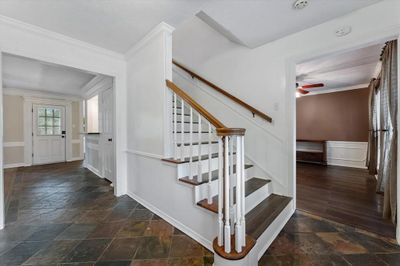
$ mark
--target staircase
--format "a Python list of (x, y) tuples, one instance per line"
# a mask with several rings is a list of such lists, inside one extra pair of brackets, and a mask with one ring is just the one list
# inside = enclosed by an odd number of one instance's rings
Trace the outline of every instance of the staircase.
[(213, 247), (216, 254), (215, 265), (230, 265), (229, 261), (235, 262), (235, 265), (254, 265), (254, 258), (258, 259), (260, 251), (264, 252), (266, 248), (272, 241), (271, 236), (276, 235), (287, 220), (276, 221), (284, 211), (289, 212), (289, 205), (293, 203), (290, 197), (274, 194), (271, 180), (264, 177), (254, 176), (253, 163), (245, 159), (245, 128), (230, 128), (226, 126), (201, 106), (174, 83), (167, 79), (166, 84), (171, 91), (172, 99), (171, 121), (173, 157), (162, 160), (177, 165), (177, 178), (180, 183), (192, 186), (194, 191), (194, 207), (205, 209), (206, 214), (215, 217), (215, 225), (218, 229), (218, 234), (213, 242)]

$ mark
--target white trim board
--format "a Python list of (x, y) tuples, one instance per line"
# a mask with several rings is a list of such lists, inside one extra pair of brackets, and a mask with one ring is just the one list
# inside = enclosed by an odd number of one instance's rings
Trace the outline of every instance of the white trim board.
[(20, 167), (24, 167), (31, 166), (24, 163), (13, 163), (11, 164), (5, 164), (3, 165), (3, 169), (15, 168)]
[(21, 142), (3, 142), (3, 147), (24, 147), (25, 143), (24, 141), (19, 141)]
[(48, 91), (32, 90), (27, 89), (9, 88), (3, 88), (3, 94), (6, 95), (19, 96), (26, 97), (50, 99), (56, 99), (66, 101), (64, 100), (76, 101), (80, 101), (83, 99), (82, 97), (68, 94), (57, 93)]
[[(368, 143), (366, 142), (337, 141), (336, 141), (327, 141), (327, 165), (350, 167), (357, 168), (366, 169), (366, 159), (367, 155)], [(311, 143), (301, 142), (301, 148), (297, 147), (297, 150), (306, 151), (311, 151), (316, 148)]]

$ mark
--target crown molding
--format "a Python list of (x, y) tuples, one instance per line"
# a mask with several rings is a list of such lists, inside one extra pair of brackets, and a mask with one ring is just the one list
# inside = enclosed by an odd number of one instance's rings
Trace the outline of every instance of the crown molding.
[(5, 24), (11, 27), (13, 27), (25, 32), (32, 33), (51, 39), (67, 43), (90, 51), (121, 60), (124, 60), (124, 55), (120, 53), (100, 47), (77, 39), (75, 39), (59, 33), (42, 28), (34, 25), (17, 20), (6, 16), (0, 15), (0, 23)]
[(175, 28), (164, 22), (162, 22), (159, 24), (148, 33), (138, 42), (128, 50), (129, 51), (125, 53), (125, 59), (129, 59), (131, 57), (139, 50), (144, 46), (155, 36), (162, 32), (165, 32), (171, 35)]
[(3, 88), (3, 95), (21, 96), (25, 98), (41, 98), (58, 100), (79, 101), (83, 99), (83, 98), (78, 96), (65, 94), (35, 90), (24, 89), (12, 88)]
[(365, 84), (360, 84), (346, 87), (329, 89), (317, 91), (310, 92), (309, 94), (303, 95), (300, 97), (306, 97), (318, 95), (323, 94), (340, 92), (352, 90), (364, 89), (368, 87), (369, 85), (369, 83), (363, 83)]

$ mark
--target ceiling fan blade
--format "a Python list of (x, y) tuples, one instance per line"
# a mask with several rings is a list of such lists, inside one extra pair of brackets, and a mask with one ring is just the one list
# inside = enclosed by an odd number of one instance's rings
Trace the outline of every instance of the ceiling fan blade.
[(320, 87), (324, 87), (324, 84), (322, 83), (315, 83), (317, 84), (314, 84), (304, 85), (299, 88), (305, 89), (316, 88)]
[(299, 92), (299, 93), (304, 95), (309, 93), (309, 91), (301, 89), (302, 88), (297, 88), (297, 92)]

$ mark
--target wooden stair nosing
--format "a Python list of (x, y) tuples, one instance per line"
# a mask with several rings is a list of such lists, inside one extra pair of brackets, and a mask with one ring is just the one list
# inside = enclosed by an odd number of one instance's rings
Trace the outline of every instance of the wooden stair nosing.
[(232, 249), (230, 253), (226, 253), (224, 250), (224, 246), (218, 246), (218, 239), (216, 238), (214, 239), (213, 244), (213, 248), (216, 253), (220, 256), (226, 259), (231, 260), (239, 260), (245, 257), (251, 250), (255, 245), (257, 241), (250, 236), (246, 235), (246, 243), (241, 253), (237, 253), (235, 250), (235, 235), (231, 235), (231, 249)]
[[(194, 124), (198, 125), (200, 123), (197, 121), (192, 121), (192, 124)], [(184, 124), (190, 124), (190, 121), (184, 121)], [(176, 120), (177, 124), (181, 124), (183, 122), (181, 121), (177, 121)], [(174, 123), (174, 121), (171, 122)]]
[[(182, 162), (180, 159), (166, 158), (162, 159), (162, 160), (167, 162), (179, 164), (188, 163), (190, 162), (190, 158), (186, 157)], [(200, 158), (201, 161), (209, 159), (208, 154), (206, 155), (202, 155)], [(211, 155), (211, 159), (219, 158), (218, 157), (218, 153), (212, 153)], [(198, 156), (194, 156), (193, 158), (192, 156), (192, 162), (197, 162), (199, 160)], [(234, 155), (237, 153), (235, 152), (232, 154)]]
[[(186, 177), (179, 178), (180, 181), (186, 183), (196, 186), (209, 182), (208, 176), (208, 172), (202, 174), (202, 181), (197, 181), (197, 175), (194, 175), (192, 179), (189, 178), (189, 176), (184, 176)], [(211, 174), (212, 175), (212, 179), (211, 181), (217, 180), (218, 178), (218, 170), (213, 170)], [(249, 169), (249, 168), (253, 167), (253, 165), (247, 164), (245, 165), (245, 169)], [(236, 165), (234, 165), (233, 170), (234, 173), (236, 173)]]
[[(206, 145), (210, 143), (208, 141), (204, 141), (200, 143), (203, 145)], [(188, 143), (184, 143), (184, 146), (190, 146), (191, 143), (187, 142)], [(193, 146), (197, 146), (199, 143), (197, 142), (192, 143)], [(211, 144), (218, 144), (218, 141), (212, 141)], [(179, 147), (183, 145), (181, 143), (177, 143), (178, 148)]]
[[(183, 131), (184, 135), (185, 134), (189, 134), (191, 132), (189, 131)], [(206, 131), (201, 131), (202, 134), (207, 134), (210, 132)], [(195, 134), (199, 133), (199, 131), (192, 131), (193, 134)], [(176, 133), (179, 134), (183, 133), (182, 132), (182, 131), (177, 131)], [(174, 131), (171, 133), (175, 133)]]
[[(253, 177), (245, 182), (245, 197), (247, 197), (254, 192), (271, 182), (271, 180), (263, 179), (255, 177)], [(198, 202), (197, 205), (217, 214), (218, 212), (218, 195), (217, 195), (213, 197), (213, 202), (212, 204), (208, 204), (207, 199), (204, 199)], [(236, 187), (235, 185), (233, 194), (234, 196), (234, 205), (236, 202), (236, 195), (235, 190), (236, 192)], [(254, 184), (254, 182), (258, 182), (258, 184)]]
[(282, 211), (290, 202), (293, 198), (275, 194), (272, 194), (264, 200), (249, 212), (246, 215), (246, 233), (255, 239), (258, 239), (261, 235), (278, 216)]

